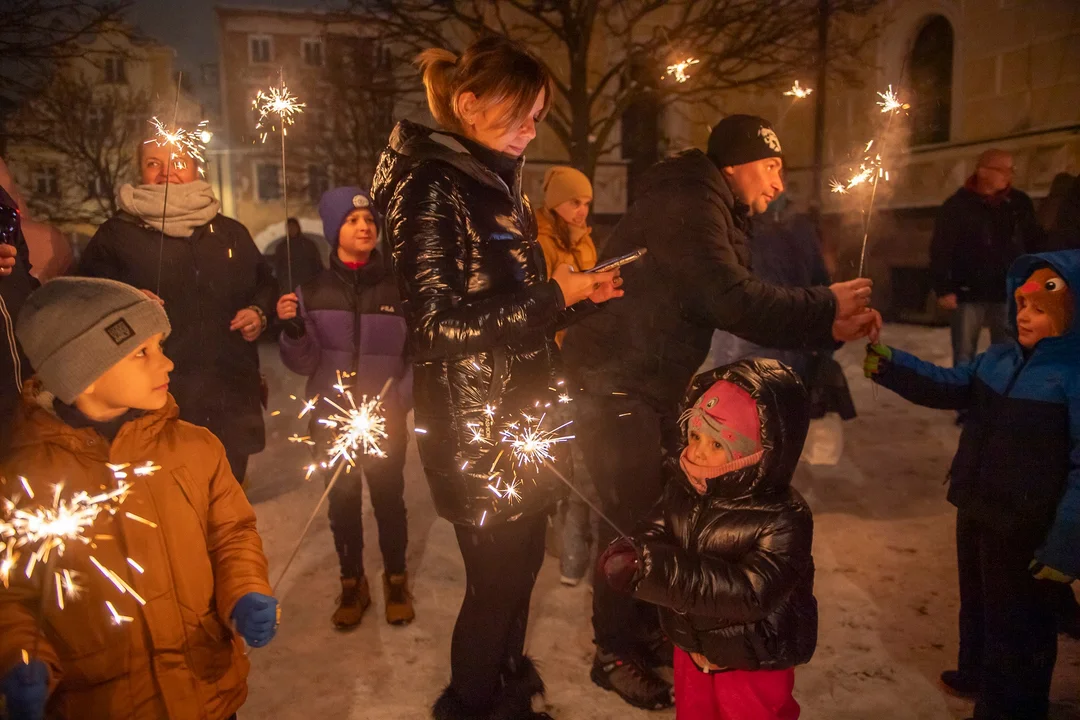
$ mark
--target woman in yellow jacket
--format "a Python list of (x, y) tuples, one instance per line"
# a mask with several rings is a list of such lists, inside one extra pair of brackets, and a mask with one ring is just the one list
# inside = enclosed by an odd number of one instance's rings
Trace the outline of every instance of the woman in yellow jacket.
[[(581, 172), (569, 166), (555, 166), (548, 169), (544, 178), (544, 207), (537, 212), (538, 240), (543, 250), (548, 277), (561, 264), (570, 264), (578, 271), (588, 270), (595, 266), (597, 259), (597, 252), (591, 236), (591, 229), (587, 223), (589, 208), (593, 198), (593, 191), (589, 179)], [(561, 346), (565, 331), (560, 331), (556, 336), (556, 342)]]
[[(544, 179), (544, 207), (537, 211), (538, 239), (542, 247), (549, 276), (558, 265), (570, 263), (577, 271), (588, 270), (596, 265), (597, 253), (587, 221), (589, 210), (593, 197), (592, 187), (586, 175), (571, 167), (557, 165), (547, 170)], [(591, 539), (596, 537), (589, 508), (576, 494), (571, 494), (558, 516), (563, 524), (560, 532), (557, 521), (555, 532), (561, 534), (560, 570), (562, 584), (575, 587), (581, 581), (589, 564), (589, 551)], [(594, 495), (584, 461), (573, 442), (571, 449), (574, 464), (574, 481), (583, 492)], [(561, 346), (565, 330), (556, 334), (556, 342)]]

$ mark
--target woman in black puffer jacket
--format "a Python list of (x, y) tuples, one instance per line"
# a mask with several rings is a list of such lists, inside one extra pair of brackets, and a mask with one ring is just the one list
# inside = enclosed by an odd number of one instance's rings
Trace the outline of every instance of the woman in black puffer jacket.
[[(781, 718), (798, 717), (798, 707), (790, 695), (794, 666), (810, 661), (817, 642), (817, 604), (813, 595), (812, 514), (802, 497), (790, 485), (809, 426), (809, 399), (796, 373), (773, 359), (744, 360), (695, 377), (683, 402), (687, 444), (680, 456), (667, 461), (668, 483), (654, 516), (633, 538), (613, 542), (598, 564), (611, 584), (659, 607), (661, 624), (676, 647), (676, 705), (694, 718), (722, 717), (707, 713), (697, 714), (690, 708), (754, 688), (739, 701), (752, 704), (760, 698), (768, 711), (760, 717)], [(716, 461), (703, 461), (712, 449)], [(702, 678), (720, 670), (710, 681)]]
[[(430, 109), (444, 129), (435, 130), (403, 120), (396, 128), (378, 166), (373, 185), (375, 204), (384, 215), (386, 235), (392, 246), (408, 329), (409, 352), (414, 364), (414, 404), (418, 446), (438, 513), (454, 523), (469, 585), (452, 639), (452, 682), (434, 706), (435, 718), (530, 718), (530, 697), (542, 691), (542, 683), (523, 650), (531, 591), (544, 554), (545, 516), (567, 490), (544, 466), (519, 465), (501, 431), (528, 412), (538, 419), (547, 406), (558, 403), (559, 383), (554, 332), (597, 303), (619, 295), (617, 273), (588, 275), (560, 266), (548, 281), (532, 212), (521, 188), (522, 154), (547, 108), (552, 86), (546, 70), (532, 55), (503, 39), (489, 38), (474, 42), (459, 59), (446, 51), (430, 50), (420, 56)], [(549, 418), (541, 429), (555, 429)]]

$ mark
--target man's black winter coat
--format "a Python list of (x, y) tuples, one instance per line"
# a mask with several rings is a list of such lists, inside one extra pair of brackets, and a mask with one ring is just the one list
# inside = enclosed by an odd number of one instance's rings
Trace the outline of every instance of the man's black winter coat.
[(642, 398), (667, 413), (677, 405), (691, 377), (707, 356), (714, 330), (725, 330), (764, 347), (784, 348), (831, 345), (836, 302), (829, 288), (782, 288), (762, 281), (751, 273), (749, 247), (746, 240), (747, 208), (739, 207), (719, 168), (702, 151), (690, 150), (660, 163), (650, 170), (641, 195), (619, 223), (604, 250), (603, 260), (625, 254), (641, 246), (649, 249), (642, 261), (623, 267), (625, 296), (606, 303), (602, 309), (569, 329), (562, 351), (570, 374), (587, 392), (602, 395), (618, 390)]
[[(41, 284), (30, 273), (31, 267), (28, 248), (20, 228), (15, 238), (16, 262), (11, 274), (0, 278), (0, 322), (3, 332), (1, 342), (3, 347), (0, 351), (0, 451), (5, 447), (14, 412), (22, 395), (22, 383), (32, 375), (32, 369), (15, 336), (15, 325), (20, 310), (28, 295)], [(15, 200), (0, 187), (0, 205), (17, 210)]]

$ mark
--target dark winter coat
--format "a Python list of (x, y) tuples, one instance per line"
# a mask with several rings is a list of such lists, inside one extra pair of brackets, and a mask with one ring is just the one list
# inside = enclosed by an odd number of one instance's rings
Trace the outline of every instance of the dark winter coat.
[(1001, 195), (989, 199), (976, 193), (970, 180), (941, 206), (935, 221), (931, 244), (930, 267), (934, 291), (940, 296), (956, 294), (959, 302), (1005, 302), (1006, 275), (1011, 264), (1022, 254), (1039, 250), (1043, 242), (1043, 234), (1038, 224), (1031, 199), (1021, 191), (1011, 188)]
[(569, 373), (590, 393), (602, 394), (620, 390), (645, 399), (662, 412), (671, 412), (707, 355), (714, 329), (726, 330), (762, 346), (786, 348), (827, 345), (832, 342), (831, 330), (837, 305), (829, 288), (781, 288), (762, 281), (750, 271), (750, 250), (746, 240), (747, 208), (737, 206), (732, 192), (717, 166), (702, 151), (690, 150), (660, 163), (650, 170), (642, 191), (605, 246), (602, 261), (645, 246), (649, 252), (642, 260), (623, 268), (625, 296), (607, 303), (603, 309), (569, 329), (562, 349)]
[(727, 380), (748, 391), (761, 408), (763, 457), (758, 464), (712, 479), (704, 496), (695, 491), (674, 456), (667, 461), (668, 484), (652, 518), (634, 538), (640, 549), (643, 568), (632, 591), (636, 598), (659, 605), (662, 628), (675, 645), (688, 652), (702, 654), (713, 664), (729, 670), (787, 669), (809, 661), (816, 647), (818, 612), (813, 592), (812, 513), (802, 497), (790, 485), (809, 426), (809, 402), (804, 388), (794, 373), (775, 360), (746, 360), (695, 377), (683, 403), (688, 408), (717, 380)]
[(1029, 545), (1039, 561), (1073, 577), (1080, 577), (1080, 330), (1077, 319), (1080, 314), (1080, 250), (1023, 256), (1013, 265), (1008, 278), (1008, 308), (1010, 333), (1016, 338), (1016, 305), (1012, 293), (1041, 265), (1053, 266), (1070, 287), (1077, 302), (1073, 323), (1065, 335), (1042, 340), (1028, 352), (1014, 339), (995, 345), (963, 366), (947, 369), (930, 364), (900, 350), (893, 350), (892, 362), (882, 362), (874, 380), (911, 401), (929, 407), (968, 411), (956, 455), (950, 468), (949, 500), (961, 511), (996, 532), (1008, 533), (1019, 543)]
[(356, 376), (346, 381), (356, 396), (378, 394), (388, 378), (394, 378), (394, 383), (383, 404), (392, 405), (396, 411), (407, 412), (411, 401), (411, 372), (405, 356), (406, 328), (395, 277), (377, 249), (364, 266), (354, 270), (345, 266), (334, 253), (331, 257), (331, 267), (298, 287), (300, 325), (287, 325), (280, 338), (279, 345), (282, 361), (291, 371), (308, 377), (306, 396), (333, 397), (338, 372), (355, 372)]
[[(385, 219), (385, 235), (391, 244), (408, 327), (409, 351), (414, 363), (415, 423), (423, 431), (416, 439), (438, 513), (454, 523), (479, 526), (549, 509), (566, 490), (546, 469), (527, 466), (516, 469), (523, 486), (519, 498), (491, 490), (493, 473), (502, 472), (503, 481), (512, 482), (510, 448), (500, 440), (500, 427), (555, 400), (557, 351), (553, 333), (583, 309), (566, 310), (558, 285), (547, 279), (533, 214), (521, 188), (521, 159), (509, 165), (508, 182), (480, 158), (485, 155), (459, 136), (403, 121), (394, 131), (378, 165), (373, 184), (374, 204)], [(565, 444), (555, 446), (561, 458)], [(494, 407), (493, 418), (484, 409)]]
[[(307, 235), (302, 234), (287, 243), (284, 238), (279, 242), (273, 257), (275, 276), (278, 282), (279, 292), (282, 295), (294, 292), (296, 288), (320, 274), (325, 269), (317, 242)], [(291, 256), (291, 285), (290, 287), (289, 261)]]
[(1075, 249), (1080, 250), (1080, 176), (1073, 179), (1059, 207), (1050, 236), (1050, 246), (1054, 249)]
[[(28, 295), (41, 284), (30, 273), (31, 267), (28, 247), (20, 228), (15, 238), (16, 264), (9, 276), (0, 276), (0, 327), (3, 331), (0, 343), (4, 346), (0, 350), (0, 452), (7, 445), (15, 411), (21, 399), (23, 382), (32, 375), (32, 369), (15, 336), (15, 325), (20, 310)], [(17, 210), (16, 201), (0, 186), (0, 205)]]
[(220, 214), (186, 238), (165, 236), (159, 288), (159, 233), (124, 212), (103, 223), (88, 245), (79, 264), (79, 275), (115, 279), (160, 295), (173, 330), (165, 345), (165, 353), (175, 364), (169, 388), (179, 404), (181, 419), (211, 429), (231, 454), (253, 454), (262, 450), (265, 443), (257, 344), (245, 341), (240, 332), (228, 328), (237, 311), (250, 306), (258, 306), (268, 319), (273, 317), (277, 287), (269, 266), (243, 225)]

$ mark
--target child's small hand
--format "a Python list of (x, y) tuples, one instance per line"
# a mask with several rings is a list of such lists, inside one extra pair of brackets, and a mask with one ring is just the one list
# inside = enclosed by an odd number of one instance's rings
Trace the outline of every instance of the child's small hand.
[(289, 320), (297, 317), (298, 311), (298, 296), (294, 293), (289, 293), (281, 297), (277, 303), (276, 307), (277, 315), (280, 320)]
[(41, 660), (34, 660), (27, 664), (20, 664), (8, 672), (0, 681), (0, 687), (6, 702), (7, 716), (13, 720), (41, 720), (44, 716), (44, 711), (48, 695), (48, 683), (49, 675), (47, 666)]
[(632, 540), (624, 537), (613, 542), (602, 554), (598, 560), (598, 568), (610, 586), (619, 591), (626, 591), (631, 587), (638, 573), (641, 563), (638, 549)]
[(864, 377), (871, 378), (881, 372), (881, 362), (883, 359), (887, 362), (891, 361), (893, 354), (891, 348), (885, 345), (877, 344), (868, 344), (864, 364)]
[(260, 593), (252, 592), (243, 596), (236, 604), (232, 613), (232, 618), (239, 633), (251, 647), (258, 648), (267, 645), (273, 638), (276, 632), (278, 621), (277, 602), (275, 598)]

